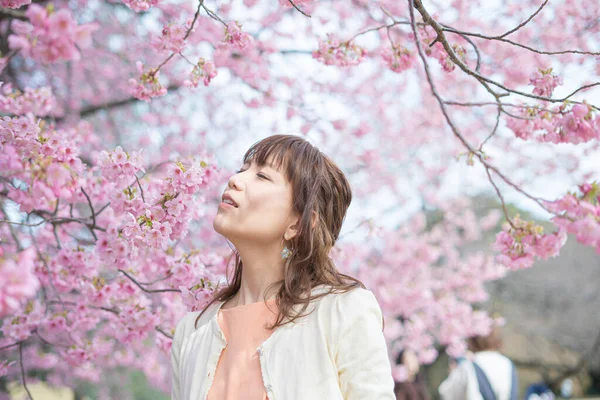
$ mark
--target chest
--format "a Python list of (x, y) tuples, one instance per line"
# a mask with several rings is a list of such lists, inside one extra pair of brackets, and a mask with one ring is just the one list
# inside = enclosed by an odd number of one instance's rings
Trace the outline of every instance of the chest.
[[(270, 400), (287, 400), (342, 399), (335, 362), (334, 350), (330, 344), (329, 332), (319, 324), (313, 322), (278, 328), (268, 339), (257, 347), (256, 351), (259, 356), (263, 383)], [(182, 345), (180, 371), (183, 399), (204, 400), (208, 394), (220, 356), (226, 345), (225, 339), (216, 330), (208, 326), (197, 329)]]

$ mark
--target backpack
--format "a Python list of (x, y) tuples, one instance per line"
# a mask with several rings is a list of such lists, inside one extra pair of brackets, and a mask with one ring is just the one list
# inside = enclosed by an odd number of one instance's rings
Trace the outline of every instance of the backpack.
[[(474, 367), (479, 387), (483, 400), (496, 400), (496, 397), (491, 385), (485, 373), (481, 368), (476, 362), (472, 362)], [(516, 370), (515, 366), (511, 362), (512, 372), (511, 387), (511, 391), (510, 400), (517, 400), (518, 392), (518, 383)]]

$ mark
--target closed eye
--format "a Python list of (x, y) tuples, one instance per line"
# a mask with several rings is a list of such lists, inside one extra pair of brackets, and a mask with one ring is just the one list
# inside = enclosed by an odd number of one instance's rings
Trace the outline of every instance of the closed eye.
[(269, 177), (268, 177), (265, 175), (261, 173), (257, 173), (257, 176), (262, 179), (265, 179), (270, 180)]

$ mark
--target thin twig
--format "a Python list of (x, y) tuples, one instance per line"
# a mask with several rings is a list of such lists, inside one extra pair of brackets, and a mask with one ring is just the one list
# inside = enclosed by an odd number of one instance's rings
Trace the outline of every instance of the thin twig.
[(94, 231), (96, 227), (96, 216), (95, 211), (90, 198), (82, 186), (81, 190), (88, 202), (90, 208), (91, 214), (92, 224), (90, 228), (90, 226), (86, 224), (95, 240), (99, 240), (98, 239)]
[(158, 282), (166, 280), (172, 276), (173, 275), (172, 273), (168, 273), (165, 277), (159, 278), (150, 282), (137, 282), (141, 285), (147, 286), (150, 285), (154, 284)]
[(529, 22), (545, 7), (549, 0), (545, 0), (535, 12), (526, 20), (525, 21), (514, 28), (501, 35), (494, 37), (494, 39), (501, 39), (515, 32), (523, 27)]
[(34, 400), (29, 389), (26, 382), (26, 378), (23, 360), (23, 352), (22, 354), (23, 341), (19, 342), (19, 353), (20, 365), (22, 381), (23, 386), (28, 395), (30, 400)]
[(490, 173), (489, 168), (485, 168), (487, 176), (490, 182), (494, 188), (501, 202), (502, 208), (506, 219), (513, 229), (517, 229), (515, 225), (513, 223), (508, 213), (508, 211), (505, 203), (504, 198), (496, 184), (493, 179)]
[(146, 202), (145, 199), (143, 189), (139, 180), (136, 174), (135, 176), (136, 180), (141, 193), (141, 196), (144, 203)]
[(57, 245), (57, 247), (59, 250), (63, 248), (62, 247), (58, 234), (57, 230), (58, 226), (57, 225), (53, 225), (53, 234), (55, 238)]
[(51, 286), (56, 296), (64, 307), (63, 301), (59, 293), (54, 284), (53, 280), (52, 273), (46, 260), (41, 252), (34, 234), (30, 227), (30, 233), (31, 239), (39, 259), (41, 260), (45, 267), (46, 271), (48, 274), (48, 278)]
[(155, 328), (155, 329), (162, 334), (168, 338), (173, 339), (173, 336), (168, 334), (168, 333), (165, 332), (162, 328), (158, 327)]
[[(199, 16), (201, 8), (202, 8), (204, 1), (205, 0), (199, 0), (197, 9), (194, 15), (194, 17), (183, 39), (185, 42), (193, 30), (195, 24)], [(156, 75), (164, 65), (165, 65), (178, 53), (174, 52), (173, 52), (157, 67), (152, 71), (151, 75)]]
[(308, 14), (297, 6), (294, 2), (293, 0), (288, 0), (291, 5), (298, 11), (302, 14), (309, 18), (311, 18), (311, 15)]
[(117, 270), (122, 273), (128, 278), (137, 286), (143, 291), (147, 293), (152, 293), (171, 292), (175, 292), (179, 293), (181, 291), (177, 289), (147, 289), (142, 286), (138, 281), (122, 269)]
[(96, 216), (100, 215), (100, 213), (102, 213), (110, 204), (110, 202), (106, 204), (96, 213)]
[(487, 143), (487, 141), (491, 139), (495, 134), (496, 133), (499, 126), (500, 121), (500, 117), (503, 111), (501, 103), (498, 103), (497, 107), (497, 112), (495, 124), (491, 132), (486, 138), (480, 145), (479, 147), (479, 151), (482, 151), (483, 146)]
[(19, 345), (21, 343), (19, 342), (15, 343), (12, 344), (8, 345), (7, 345), (0, 347), (0, 351), (14, 347)]
[(14, 222), (9, 220), (0, 220), (0, 223), (7, 223), (12, 225), (16, 225), (28, 227), (35, 227), (39, 226), (44, 223), (49, 221), (47, 221), (45, 219), (40, 222), (35, 224), (31, 224), (18, 222)]
[[(450, 101), (444, 100), (444, 103), (447, 105), (461, 106), (470, 107), (495, 106), (499, 104), (496, 102), (464, 102)], [(506, 107), (520, 108), (523, 109), (534, 108), (538, 110), (556, 114), (560, 114), (561, 112), (537, 106), (537, 105), (518, 104), (506, 103), (501, 103), (503, 108)]]
[(228, 27), (227, 23), (223, 20), (215, 13), (204, 5), (202, 7), (206, 12), (209, 17), (219, 22), (225, 26), (226, 28)]
[(448, 25), (443, 24), (442, 26), (444, 31), (456, 34), (474, 37), (491, 41), (495, 40), (516, 46), (538, 54), (551, 55), (571, 54), (590, 55), (600, 55), (600, 52), (593, 52), (578, 50), (569, 50), (551, 51), (547, 51), (536, 49), (518, 42), (508, 39), (501, 38), (490, 36), (469, 32), (459, 30)]

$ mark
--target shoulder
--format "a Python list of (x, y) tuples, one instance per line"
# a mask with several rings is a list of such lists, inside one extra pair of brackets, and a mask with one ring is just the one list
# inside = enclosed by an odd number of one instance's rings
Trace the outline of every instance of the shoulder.
[(335, 307), (341, 309), (349, 309), (356, 308), (361, 309), (371, 307), (379, 307), (378, 303), (373, 293), (366, 289), (358, 287), (344, 292), (331, 291), (321, 298), (320, 301), (321, 305), (328, 307)]
[(177, 325), (175, 332), (174, 339), (173, 339), (175, 343), (180, 343), (192, 333), (200, 327), (207, 324), (218, 310), (219, 303), (215, 303), (208, 308), (204, 313), (200, 311), (187, 312), (180, 320)]
[(350, 324), (355, 323), (357, 319), (362, 319), (369, 320), (381, 326), (383, 321), (380, 307), (374, 295), (371, 291), (359, 287), (343, 292), (338, 292), (332, 291), (317, 300), (317, 308), (320, 313), (325, 313), (335, 322), (339, 324)]
[(475, 353), (475, 360), (478, 364), (491, 365), (506, 365), (510, 366), (512, 363), (510, 359), (499, 352), (495, 351), (486, 351), (482, 352)]
[(195, 328), (195, 321), (200, 314), (199, 310), (195, 312), (187, 312), (179, 321), (176, 327), (175, 333), (174, 340), (175, 341), (181, 340), (189, 335)]

